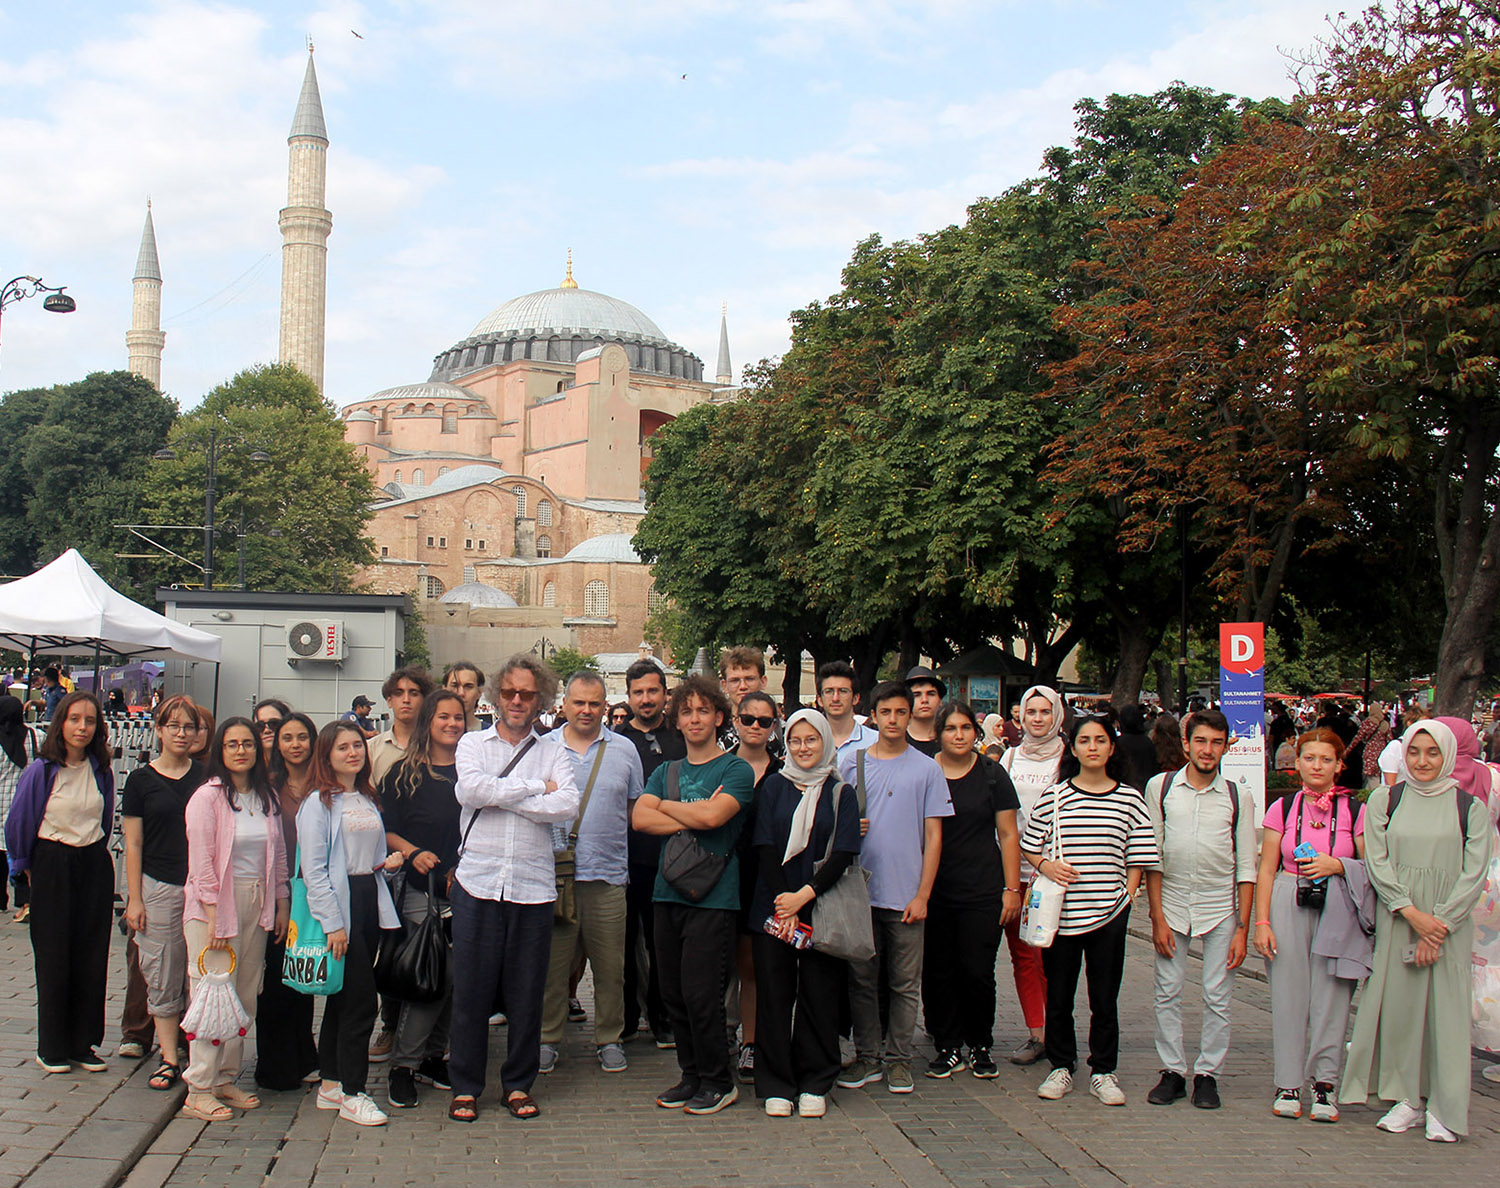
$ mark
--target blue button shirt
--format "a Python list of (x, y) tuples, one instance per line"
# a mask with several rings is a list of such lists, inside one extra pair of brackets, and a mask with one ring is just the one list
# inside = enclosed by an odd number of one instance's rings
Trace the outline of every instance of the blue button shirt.
[(641, 794), (644, 784), (643, 769), (636, 746), (628, 739), (607, 728), (581, 753), (571, 746), (565, 728), (556, 735), (563, 750), (573, 764), (574, 778), (581, 798), (602, 746), (604, 755), (581, 823), (567, 822), (555, 833), (554, 844), (566, 844), (566, 833), (576, 829), (576, 880), (599, 881), (618, 886), (626, 885), (628, 874), (628, 820), (630, 804)]

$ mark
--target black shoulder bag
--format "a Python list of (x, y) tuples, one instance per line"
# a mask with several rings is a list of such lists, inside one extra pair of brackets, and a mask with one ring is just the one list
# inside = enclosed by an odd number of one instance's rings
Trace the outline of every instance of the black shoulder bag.
[[(667, 837), (662, 847), (660, 869), (662, 876), (672, 888), (692, 903), (699, 903), (713, 891), (723, 876), (728, 863), (727, 856), (715, 854), (704, 847), (693, 830), (684, 829)], [(681, 760), (672, 760), (667, 766), (665, 800), (681, 801), (680, 782)]]

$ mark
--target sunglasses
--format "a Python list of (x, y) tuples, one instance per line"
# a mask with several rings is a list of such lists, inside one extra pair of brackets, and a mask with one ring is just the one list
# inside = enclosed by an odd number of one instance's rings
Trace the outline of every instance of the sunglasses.
[(769, 729), (776, 723), (776, 718), (772, 716), (762, 716), (746, 714), (739, 714), (738, 719), (740, 724), (747, 727), (758, 726), (763, 729)]
[(502, 701), (520, 700), (526, 704), (536, 700), (539, 694), (537, 690), (531, 690), (512, 688), (500, 688), (499, 694)]

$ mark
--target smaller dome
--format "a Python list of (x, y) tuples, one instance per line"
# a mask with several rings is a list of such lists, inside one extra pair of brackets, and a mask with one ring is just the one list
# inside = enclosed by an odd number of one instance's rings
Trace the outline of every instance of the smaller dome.
[(518, 603), (510, 595), (499, 589), (479, 582), (466, 582), (452, 589), (440, 597), (439, 602), (443, 604), (466, 604), (472, 607), (508, 608), (518, 607)]
[(356, 411), (346, 418), (346, 422), (378, 423), (378, 419), (366, 411)]
[(433, 402), (439, 401), (472, 403), (482, 401), (473, 392), (453, 384), (442, 382), (422, 382), (398, 386), (379, 391), (358, 402), (388, 401)]
[(500, 466), (477, 463), (459, 467), (436, 477), (425, 489), (429, 495), (458, 489), (479, 483), (487, 483), (505, 476), (505, 471)]
[(609, 562), (643, 564), (642, 560), (632, 547), (630, 534), (619, 533), (600, 535), (583, 541), (567, 553), (563, 560), (579, 562)]

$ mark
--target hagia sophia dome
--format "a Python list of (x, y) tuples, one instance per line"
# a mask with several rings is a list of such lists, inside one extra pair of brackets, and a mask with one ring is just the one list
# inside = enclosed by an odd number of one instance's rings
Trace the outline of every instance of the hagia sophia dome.
[(466, 373), (490, 365), (520, 358), (573, 364), (585, 353), (612, 342), (625, 348), (633, 371), (694, 381), (703, 380), (703, 360), (667, 338), (658, 325), (640, 309), (621, 299), (578, 287), (572, 277), (570, 260), (567, 274), (561, 285), (508, 299), (481, 320), (467, 337), (435, 357), (429, 381), (451, 383)]

